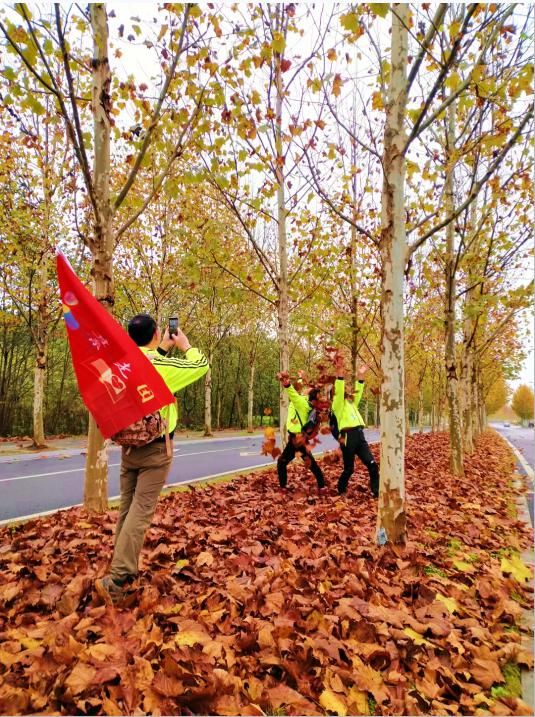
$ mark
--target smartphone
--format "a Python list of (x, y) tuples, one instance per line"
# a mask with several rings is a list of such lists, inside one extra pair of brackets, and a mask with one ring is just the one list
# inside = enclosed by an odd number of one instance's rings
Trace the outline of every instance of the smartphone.
[(168, 324), (169, 330), (169, 335), (172, 336), (178, 333), (179, 326), (178, 323), (178, 317), (170, 317), (169, 320)]

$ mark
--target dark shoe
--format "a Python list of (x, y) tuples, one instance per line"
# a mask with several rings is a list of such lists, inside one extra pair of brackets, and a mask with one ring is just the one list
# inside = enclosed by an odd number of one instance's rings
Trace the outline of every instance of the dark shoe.
[(97, 593), (106, 605), (115, 605), (122, 601), (125, 597), (126, 593), (123, 587), (118, 585), (112, 580), (110, 576), (104, 576), (106, 577), (95, 579), (95, 588)]
[(378, 493), (374, 492), (372, 492), (372, 495), (374, 499), (378, 499), (379, 495)]

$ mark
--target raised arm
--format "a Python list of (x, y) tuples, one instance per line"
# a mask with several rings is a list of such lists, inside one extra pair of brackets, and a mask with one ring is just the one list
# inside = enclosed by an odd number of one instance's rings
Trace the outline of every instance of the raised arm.
[(360, 403), (364, 389), (364, 379), (365, 375), (368, 370), (369, 366), (363, 364), (358, 367), (357, 372), (357, 378), (355, 382), (354, 393), (354, 401), (357, 406)]

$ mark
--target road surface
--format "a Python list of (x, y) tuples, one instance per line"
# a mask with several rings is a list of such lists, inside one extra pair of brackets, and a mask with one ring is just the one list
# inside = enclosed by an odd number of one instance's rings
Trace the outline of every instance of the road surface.
[[(44, 452), (19, 456), (5, 456), (0, 458), (0, 522), (72, 506), (82, 503), (85, 463), (85, 457), (79, 450)], [(271, 458), (260, 454), (263, 439), (262, 434), (235, 438), (206, 439), (187, 441), (174, 441), (174, 458), (167, 484), (172, 485), (231, 472), (273, 464)], [(111, 498), (119, 497), (119, 483), (120, 449), (114, 445), (109, 451), (109, 494)], [(338, 445), (330, 435), (321, 437), (321, 444), (315, 449), (315, 453), (331, 449)], [(367, 435), (370, 441), (378, 440), (378, 431), (368, 430)]]
[[(79, 504), (83, 499), (85, 456), (77, 449), (65, 451), (53, 451), (0, 457), (0, 523)], [(173, 485), (241, 470), (273, 464), (272, 460), (260, 454), (263, 437), (259, 435), (243, 437), (174, 441), (174, 458), (167, 485)], [(507, 428), (500, 424), (492, 425), (522, 452), (532, 469), (535, 463), (534, 430), (512, 426)], [(113, 499), (119, 496), (119, 475), (120, 449), (114, 445), (109, 452), (109, 494)], [(321, 436), (322, 442), (314, 452), (332, 449), (337, 445), (331, 436)], [(379, 431), (367, 428), (366, 435), (369, 442), (378, 441)], [(528, 504), (533, 523), (533, 486), (531, 483)]]
[[(511, 443), (517, 448), (533, 471), (535, 467), (535, 429), (525, 428), (513, 425), (506, 426), (502, 423), (492, 423), (491, 426), (495, 429)], [(528, 476), (526, 483), (528, 490), (527, 497), (528, 509), (531, 519), (532, 525), (534, 525), (534, 487), (532, 478), (533, 473), (530, 480)], [(522, 474), (526, 474), (525, 468), (519, 464), (518, 466), (519, 470)]]

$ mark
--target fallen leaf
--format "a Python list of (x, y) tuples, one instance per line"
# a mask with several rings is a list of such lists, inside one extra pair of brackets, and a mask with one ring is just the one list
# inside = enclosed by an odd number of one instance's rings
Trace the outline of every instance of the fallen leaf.
[(346, 717), (347, 713), (347, 704), (342, 696), (333, 692), (329, 689), (325, 689), (321, 694), (319, 700), (320, 705), (329, 713), (332, 713)]

